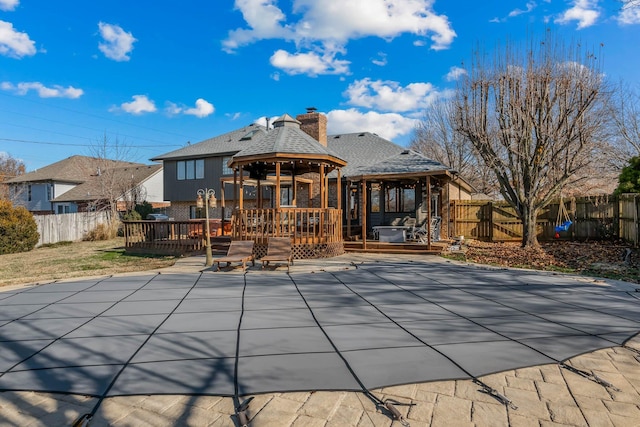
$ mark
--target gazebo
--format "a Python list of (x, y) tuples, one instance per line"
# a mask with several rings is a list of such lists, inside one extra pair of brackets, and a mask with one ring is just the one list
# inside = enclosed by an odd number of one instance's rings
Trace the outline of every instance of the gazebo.
[[(340, 183), (340, 170), (347, 162), (301, 129), (301, 122), (286, 114), (273, 122), (273, 128), (258, 142), (235, 154), (227, 165), (233, 169), (233, 198), (236, 202), (232, 217), (232, 240), (254, 240), (257, 258), (265, 254), (269, 237), (291, 237), (294, 258), (314, 258), (335, 256), (343, 253), (341, 197), (338, 191), (337, 206), (329, 206), (328, 186), (328, 174), (336, 169)], [(247, 185), (256, 188), (255, 197), (245, 199)], [(266, 187), (272, 191), (272, 197), (262, 198)], [(303, 190), (308, 197), (300, 197)]]

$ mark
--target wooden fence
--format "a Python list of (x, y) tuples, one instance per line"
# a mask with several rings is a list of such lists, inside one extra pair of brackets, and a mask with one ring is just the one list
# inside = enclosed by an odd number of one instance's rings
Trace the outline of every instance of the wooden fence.
[[(639, 224), (640, 194), (627, 194), (619, 197), (605, 196), (573, 198), (562, 202), (568, 212), (572, 225), (566, 230), (558, 233), (560, 239), (599, 240), (622, 238), (638, 246), (640, 239)], [(523, 230), (521, 221), (517, 217), (515, 210), (507, 202), (467, 201), (453, 200), (451, 204), (451, 235), (490, 241), (518, 241), (522, 239)], [(561, 202), (556, 200), (539, 213), (537, 224), (538, 240), (551, 240), (556, 238), (556, 226), (563, 222), (562, 215), (558, 217)]]
[(88, 232), (94, 230), (99, 223), (108, 223), (110, 215), (109, 212), (83, 212), (79, 213), (56, 214), (46, 215), (34, 215), (40, 237), (37, 246), (55, 243), (62, 241), (77, 241), (83, 239)]

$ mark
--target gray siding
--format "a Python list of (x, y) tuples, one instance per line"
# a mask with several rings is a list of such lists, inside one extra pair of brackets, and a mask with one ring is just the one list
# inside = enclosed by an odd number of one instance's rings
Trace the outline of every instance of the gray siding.
[(164, 160), (164, 198), (169, 201), (184, 202), (195, 202), (197, 189), (212, 188), (216, 191), (216, 197), (219, 199), (221, 195), (220, 184), (220, 179), (222, 176), (222, 157), (211, 157), (205, 158), (204, 179), (182, 180), (177, 180), (177, 161), (173, 160)]

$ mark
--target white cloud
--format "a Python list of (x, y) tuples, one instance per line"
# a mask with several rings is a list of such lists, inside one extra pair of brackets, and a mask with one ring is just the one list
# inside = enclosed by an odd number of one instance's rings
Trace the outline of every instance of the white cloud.
[(573, 7), (567, 10), (557, 18), (554, 21), (561, 24), (567, 24), (573, 21), (578, 21), (577, 29), (582, 29), (594, 25), (600, 14), (600, 13), (597, 7), (597, 0), (573, 0)]
[(273, 129), (273, 123), (281, 116), (274, 116), (270, 118), (267, 118), (266, 115), (255, 120), (254, 123), (263, 126), (267, 127), (267, 124), (269, 129)]
[(526, 3), (526, 9), (524, 10), (516, 8), (510, 12), (509, 11), (508, 17), (514, 17), (523, 14), (531, 12), (537, 5), (535, 1), (530, 1)]
[(462, 76), (468, 73), (467, 72), (464, 68), (463, 68), (455, 66), (452, 66), (449, 71), (445, 76), (445, 80), (448, 81), (456, 81)]
[(378, 57), (371, 60), (374, 65), (382, 66), (386, 66), (388, 62), (387, 58), (387, 54), (383, 52), (378, 52)]
[(144, 113), (153, 112), (157, 112), (156, 104), (145, 95), (133, 95), (133, 101), (124, 103), (119, 106), (121, 107), (112, 107), (109, 111), (118, 111), (120, 110), (132, 114), (136, 115), (140, 115)]
[(9, 11), (15, 10), (19, 3), (19, 0), (0, 0), (0, 10)]
[[(640, 24), (640, 5), (631, 5), (625, 4), (625, 7), (621, 11), (617, 18), (619, 24), (623, 25), (627, 25)], [(626, 3), (630, 3), (628, 0)]]
[(408, 134), (413, 131), (419, 120), (406, 117), (396, 113), (380, 113), (372, 111), (363, 113), (354, 108), (346, 110), (333, 110), (327, 113), (328, 123), (328, 134), (334, 134), (360, 132), (365, 129), (391, 141), (398, 136)]
[(27, 33), (15, 31), (12, 23), (0, 20), (0, 54), (11, 57), (17, 58), (21, 58), (25, 56), (31, 56), (36, 53), (35, 44), (29, 37)]
[(179, 114), (183, 111), (183, 108), (172, 102), (168, 101), (165, 104), (165, 111), (168, 115), (173, 116)]
[(133, 37), (132, 33), (124, 31), (120, 26), (99, 22), (98, 25), (101, 36), (105, 41), (99, 44), (99, 50), (108, 58), (117, 61), (128, 61), (130, 58), (129, 54), (133, 49), (133, 43), (137, 41), (137, 39)]
[(44, 98), (65, 98), (76, 99), (83, 95), (84, 91), (80, 89), (69, 86), (65, 88), (59, 85), (55, 85), (52, 87), (47, 87), (39, 82), (21, 82), (16, 85), (9, 82), (2, 82), (0, 85), (0, 89), (7, 91), (11, 91), (19, 95), (26, 95), (31, 89), (37, 92), (39, 97)]
[(431, 48), (435, 50), (445, 49), (449, 47), (456, 35), (446, 15), (438, 15), (433, 9), (434, 0), (293, 0), (291, 16), (299, 17), (298, 21), (287, 16), (278, 6), (278, 0), (236, 0), (235, 7), (241, 12), (248, 27), (230, 31), (227, 39), (223, 41), (223, 49), (230, 53), (241, 47), (265, 39), (279, 39), (295, 42), (297, 47), (312, 51), (317, 53), (300, 53), (292, 55), (282, 51), (276, 52), (272, 60), (288, 61), (314, 62), (313, 65), (295, 65), (292, 70), (313, 70), (322, 69), (347, 70), (344, 66), (323, 67), (321, 63), (327, 63), (325, 53), (341, 51), (349, 40), (367, 37), (379, 37), (387, 40), (407, 33), (422, 37), (415, 45), (420, 45), (427, 36), (431, 41)]
[(202, 98), (198, 98), (195, 103), (195, 107), (191, 108), (188, 108), (183, 105), (181, 106), (175, 103), (169, 101), (165, 102), (165, 107), (164, 111), (170, 116), (174, 116), (180, 114), (188, 115), (192, 115), (200, 118), (207, 117), (215, 111), (215, 106)]
[(430, 83), (411, 83), (404, 87), (400, 86), (399, 82), (378, 80), (374, 81), (368, 78), (352, 82), (344, 93), (347, 98), (350, 105), (387, 111), (401, 112), (418, 110), (427, 107), (435, 100), (443, 96), (447, 96), (446, 91), (439, 91)]
[(242, 116), (242, 113), (240, 112), (237, 112), (233, 113), (225, 113), (225, 116), (229, 118), (230, 120), (234, 121), (238, 119)]
[(185, 109), (183, 113), (187, 115), (191, 115), (195, 116), (199, 118), (203, 118), (208, 116), (212, 114), (215, 110), (214, 105), (205, 100), (201, 98), (196, 100), (194, 108)]
[(315, 76), (322, 74), (342, 74), (348, 72), (349, 61), (336, 59), (334, 53), (325, 53), (323, 56), (315, 52), (301, 53), (291, 54), (283, 50), (277, 50), (270, 58), (271, 65), (282, 70), (289, 75), (304, 74)]
[(223, 50), (229, 52), (233, 52), (239, 47), (253, 43), (257, 40), (266, 39), (291, 39), (292, 35), (291, 30), (282, 22), (286, 21), (286, 17), (282, 11), (276, 6), (277, 0), (235, 0), (235, 9), (240, 10), (245, 21), (250, 28), (248, 29), (237, 29), (229, 32), (229, 37), (223, 41)]

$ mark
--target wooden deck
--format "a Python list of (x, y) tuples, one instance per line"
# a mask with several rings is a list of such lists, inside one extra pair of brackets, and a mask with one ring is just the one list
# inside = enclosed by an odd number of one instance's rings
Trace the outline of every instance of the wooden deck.
[(344, 248), (346, 252), (378, 253), (397, 254), (413, 254), (438, 255), (445, 251), (448, 246), (448, 242), (433, 242), (430, 249), (424, 244), (408, 242), (404, 243), (392, 243), (380, 242), (376, 240), (367, 240), (365, 249), (362, 241), (344, 241)]

